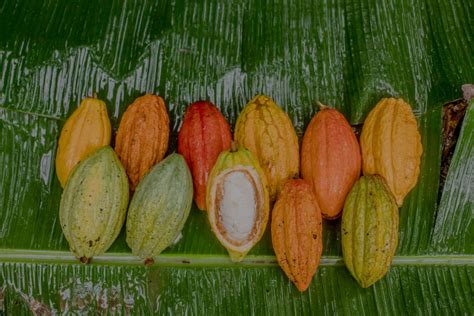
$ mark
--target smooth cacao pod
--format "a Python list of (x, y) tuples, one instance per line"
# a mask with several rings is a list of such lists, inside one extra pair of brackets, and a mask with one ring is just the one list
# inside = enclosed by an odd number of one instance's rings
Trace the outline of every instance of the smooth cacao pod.
[(312, 184), (318, 203), (321, 208), (323, 217), (327, 219), (334, 219), (340, 216), (343, 208), (345, 199), (356, 180), (360, 177), (361, 169), (361, 157), (359, 144), (356, 137), (349, 124), (342, 114), (336, 110), (325, 107), (321, 107), (323, 108), (314, 116), (306, 130), (303, 138), (301, 154), (301, 167), (302, 177), (307, 180)]
[(128, 107), (123, 116), (119, 126), (115, 143), (115, 149), (128, 175), (131, 190), (134, 191), (138, 183), (151, 167), (163, 159), (168, 147), (169, 133), (169, 119), (164, 101), (161, 97), (154, 95), (147, 94), (139, 97)]
[(103, 254), (111, 245), (118, 235), (124, 222), (129, 196), (128, 180), (124, 169), (114, 151), (110, 146), (105, 146), (92, 154), (78, 164), (73, 170), (62, 194), (59, 214), (61, 227), (72, 252), (84, 263), (89, 262), (92, 257)]
[(110, 144), (111, 134), (111, 126), (105, 103), (99, 99), (93, 98), (85, 98), (80, 105), (66, 121), (59, 138), (55, 163), (57, 175), (62, 187), (66, 185), (67, 180), (73, 168), (83, 159), (101, 147)]
[(145, 264), (153, 262), (153, 257), (157, 256), (166, 248), (171, 245), (180, 233), (189, 215), (192, 203), (193, 190), (191, 174), (182, 156), (178, 154), (171, 154), (150, 170), (139, 184), (134, 194), (129, 207), (126, 226), (126, 241), (134, 255), (146, 260)]
[(342, 246), (344, 261), (349, 271), (363, 288), (367, 288), (383, 277), (387, 272), (397, 248), (398, 240), (399, 213), (395, 199), (384, 179), (378, 175), (363, 176), (353, 187), (346, 200), (342, 217)]
[(206, 210), (206, 186), (209, 175), (218, 157), (221, 152), (230, 148), (232, 137), (229, 125), (225, 118), (211, 102), (206, 101), (194, 102), (189, 106), (184, 116), (184, 120), (178, 136), (178, 153), (182, 154), (186, 161), (191, 171), (193, 177), (194, 193), (194, 199), (199, 209)]
[(272, 217), (271, 230), (273, 247), (280, 266), (289, 278), (296, 286), (301, 291), (305, 291), (308, 287), (312, 279), (318, 268), (322, 251), (322, 220), (321, 211), (319, 207), (315, 196), (311, 184), (305, 180), (300, 179), (294, 180), (293, 179), (286, 182), (276, 202), (272, 211)]
[(237, 143), (251, 151), (254, 156), (258, 159), (260, 165), (264, 171), (268, 182), (270, 196), (270, 200), (274, 201), (286, 181), (299, 175), (299, 155), (298, 138), (291, 122), (288, 116), (271, 98), (261, 95), (257, 95), (248, 103), (239, 116), (236, 123), (234, 137)]
[(261, 238), (266, 228), (269, 216), (269, 197), (265, 175), (258, 162), (251, 152), (241, 147), (236, 149), (233, 144), (231, 150), (222, 152), (212, 170), (209, 179), (207, 187), (207, 203), (208, 217), (212, 230), (220, 242), (228, 251), (232, 261), (241, 261), (250, 250)]
[(383, 176), (395, 197), (398, 205), (401, 206), (405, 197), (417, 183), (420, 170), (421, 157), (423, 150), (420, 135), (417, 128), (417, 122), (410, 106), (403, 99), (386, 98), (381, 100), (369, 114), (364, 123), (360, 141), (361, 145), (364, 175), (379, 174)]

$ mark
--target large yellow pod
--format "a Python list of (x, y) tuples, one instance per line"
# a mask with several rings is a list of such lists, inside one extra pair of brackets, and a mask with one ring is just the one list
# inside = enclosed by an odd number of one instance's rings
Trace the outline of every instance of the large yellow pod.
[(105, 103), (97, 98), (85, 98), (80, 105), (67, 120), (60, 134), (55, 164), (57, 176), (63, 188), (66, 184), (67, 180), (72, 170), (79, 162), (99, 148), (110, 144), (111, 134), (111, 126)]
[(288, 179), (297, 177), (299, 173), (299, 152), (298, 139), (293, 126), (288, 116), (271, 98), (261, 95), (257, 95), (248, 103), (239, 116), (236, 123), (234, 139), (241, 145), (251, 151), (257, 159), (265, 174), (268, 182), (270, 199), (274, 201)]
[(388, 98), (383, 98), (369, 114), (364, 124), (360, 140), (361, 146), (363, 165), (363, 171), (364, 175), (378, 174), (384, 177), (389, 187), (396, 199), (398, 206), (401, 206), (405, 197), (417, 183), (420, 170), (420, 162), (423, 149), (422, 148), (421, 137), (417, 128), (417, 122), (409, 104), (402, 99)]

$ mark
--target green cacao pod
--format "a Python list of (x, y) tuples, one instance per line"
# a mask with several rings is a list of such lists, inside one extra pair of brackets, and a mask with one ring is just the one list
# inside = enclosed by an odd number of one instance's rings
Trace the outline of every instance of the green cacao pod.
[(134, 255), (146, 260), (145, 264), (153, 262), (153, 257), (157, 256), (166, 248), (171, 245), (180, 233), (190, 212), (193, 195), (193, 186), (191, 174), (184, 159), (181, 155), (175, 153), (170, 155), (152, 168), (144, 177), (138, 185), (130, 204), (126, 224), (126, 240)]
[(396, 250), (398, 242), (398, 234), (399, 216), (396, 201), (383, 177), (377, 175), (361, 177), (353, 187), (346, 200), (342, 217), (342, 246), (344, 261), (349, 271), (363, 288), (367, 288), (383, 277), (388, 270)]
[(206, 200), (209, 220), (212, 230), (222, 245), (227, 249), (232, 261), (237, 262), (242, 260), (251, 249), (261, 238), (266, 228), (269, 217), (269, 194), (265, 175), (257, 160), (250, 151), (242, 147), (238, 148), (232, 143), (231, 150), (223, 151), (219, 156), (208, 179)]
[(129, 198), (128, 180), (124, 169), (114, 151), (109, 145), (99, 149), (78, 164), (73, 170), (66, 184), (60, 203), (60, 221), (63, 232), (70, 246), (71, 251), (84, 263), (89, 262), (92, 257), (104, 253), (111, 245), (118, 235), (124, 222)]

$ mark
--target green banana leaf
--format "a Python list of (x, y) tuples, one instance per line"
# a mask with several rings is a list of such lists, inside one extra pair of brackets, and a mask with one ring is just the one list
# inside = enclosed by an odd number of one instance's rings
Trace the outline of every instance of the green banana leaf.
[[(458, 0), (358, 0), (190, 1), (180, 0), (158, 1), (7, 1), (0, 3), (0, 222), (0, 314), (154, 314), (309, 314), (474, 314), (474, 102), (469, 105), (441, 197), (438, 204), (442, 135), (442, 105), (461, 96), (460, 85), (474, 82), (474, 2)], [(353, 125), (361, 124), (372, 107), (384, 96), (403, 97), (411, 104), (418, 120), (424, 150), (419, 181), (400, 209), (400, 238), (397, 253), (388, 274), (371, 288), (361, 289), (344, 266), (340, 243), (340, 221), (324, 222), (324, 249), (320, 267), (308, 291), (299, 293), (278, 266), (271, 245), (269, 231), (241, 264), (232, 263), (210, 230), (205, 214), (194, 207), (182, 233), (182, 239), (162, 254), (151, 267), (146, 267), (129, 252), (123, 232), (108, 252), (88, 265), (79, 264), (69, 252), (58, 221), (58, 211), (61, 189), (55, 174), (54, 163), (58, 135), (65, 120), (85, 96), (96, 95), (107, 103), (114, 129), (128, 104), (147, 91), (165, 97), (170, 115), (173, 133), (169, 152), (176, 150), (176, 136), (187, 104), (200, 99), (208, 99), (217, 105), (233, 126), (241, 109), (257, 93), (268, 94), (287, 111), (300, 136), (317, 109), (316, 100), (342, 111)]]

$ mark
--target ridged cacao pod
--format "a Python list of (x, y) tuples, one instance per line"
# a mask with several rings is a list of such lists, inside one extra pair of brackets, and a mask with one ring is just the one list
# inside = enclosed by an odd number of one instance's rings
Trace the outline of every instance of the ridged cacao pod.
[(353, 187), (346, 200), (342, 217), (342, 246), (344, 261), (349, 271), (362, 287), (367, 288), (383, 277), (387, 272), (397, 248), (398, 240), (399, 213), (395, 199), (383, 178), (377, 174), (372, 176), (363, 176)]
[(66, 184), (67, 180), (73, 168), (83, 159), (101, 147), (110, 144), (111, 134), (111, 126), (105, 103), (99, 99), (93, 98), (84, 98), (80, 105), (66, 121), (59, 138), (56, 159), (55, 163), (57, 176), (63, 188)]
[(94, 256), (103, 254), (111, 245), (117, 237), (124, 222), (129, 198), (129, 189), (126, 173), (114, 151), (109, 145), (99, 149), (78, 164), (73, 170), (63, 192), (60, 204), (59, 216), (62, 229), (71, 250), (81, 262), (86, 263)]
[(129, 207), (126, 226), (126, 241), (131, 249), (133, 254), (150, 262), (166, 248), (171, 245), (180, 233), (189, 215), (192, 203), (193, 190), (191, 174), (182, 156), (178, 154), (171, 154), (150, 170), (139, 184), (134, 194)]
[(417, 183), (420, 170), (421, 157), (423, 150), (420, 135), (417, 128), (417, 122), (409, 104), (401, 99), (390, 98), (386, 98), (381, 100), (369, 114), (364, 123), (360, 141), (361, 145), (364, 175), (379, 174), (385, 178), (390, 188), (396, 199), (398, 206), (401, 206), (405, 197)]
[(121, 120), (118, 130), (115, 145), (115, 149), (128, 175), (131, 190), (134, 191), (138, 183), (151, 167), (163, 159), (168, 147), (169, 133), (169, 119), (164, 101), (161, 97), (154, 95), (147, 94), (139, 97), (127, 108)]
[(189, 106), (184, 116), (184, 120), (178, 136), (178, 153), (182, 154), (186, 161), (191, 171), (193, 177), (194, 191), (194, 199), (199, 209), (206, 210), (206, 186), (209, 175), (218, 157), (221, 152), (230, 148), (232, 137), (229, 125), (225, 118), (211, 102), (206, 101), (194, 102)]
[(258, 159), (260, 165), (264, 171), (268, 182), (270, 196), (270, 200), (274, 201), (287, 179), (299, 176), (299, 154), (298, 139), (293, 126), (288, 116), (271, 98), (262, 95), (258, 95), (248, 103), (239, 116), (236, 123), (234, 137), (237, 143), (251, 151), (254, 156)]
[(266, 228), (269, 216), (269, 197), (265, 175), (258, 162), (251, 152), (241, 146), (238, 150), (233, 146), (231, 150), (222, 152), (219, 157), (211, 172), (207, 187), (207, 204), (208, 216), (211, 227), (218, 240), (228, 251), (232, 261), (241, 261), (250, 250), (261, 238)]
[(356, 180), (360, 177), (361, 169), (361, 161), (360, 148), (356, 137), (349, 124), (342, 114), (336, 110), (324, 107), (314, 116), (306, 130), (303, 138), (301, 156), (301, 167), (302, 177), (307, 180), (312, 184), (318, 203), (321, 208), (323, 217), (327, 219), (334, 219), (340, 216), (343, 208), (345, 199)]
[(296, 180), (288, 180), (285, 184), (276, 202), (272, 211), (272, 217), (271, 230), (273, 247), (277, 257), (279, 264), (285, 273), (300, 291), (305, 291), (308, 287), (312, 279), (318, 268), (322, 251), (322, 219), (321, 212), (312, 188), (311, 184), (305, 180), (298, 179)]

